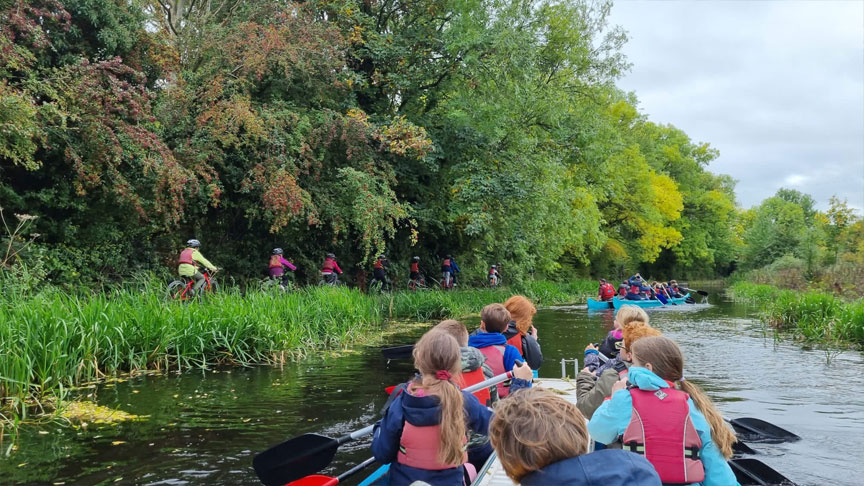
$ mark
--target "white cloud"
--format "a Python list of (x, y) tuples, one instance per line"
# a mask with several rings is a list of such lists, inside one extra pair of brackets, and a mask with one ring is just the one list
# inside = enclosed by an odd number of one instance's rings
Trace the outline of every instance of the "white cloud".
[(726, 173), (738, 180), (737, 193), (740, 204), (747, 208), (774, 194), (778, 188), (789, 185), (812, 195), (823, 209), (831, 195), (847, 198), (851, 207), (864, 208), (864, 2), (797, 1), (771, 2), (705, 1), (695, 2), (661, 1), (622, 1), (614, 5), (610, 22), (629, 31), (631, 39), (624, 49), (634, 69), (619, 82), (619, 86), (638, 95), (641, 109), (655, 122), (670, 123), (686, 131), (694, 140), (710, 142), (722, 155), (712, 164), (711, 171)]

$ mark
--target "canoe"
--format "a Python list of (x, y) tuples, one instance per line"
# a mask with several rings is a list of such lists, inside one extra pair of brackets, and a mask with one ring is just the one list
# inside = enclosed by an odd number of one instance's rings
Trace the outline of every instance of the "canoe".
[(658, 307), (662, 307), (666, 305), (680, 305), (686, 303), (687, 298), (689, 298), (689, 293), (679, 298), (669, 299), (669, 304), (664, 304), (658, 300), (631, 300), (621, 299), (618, 297), (613, 297), (613, 305), (615, 309), (619, 309), (623, 305), (635, 305), (643, 308)]
[(602, 301), (596, 300), (592, 298), (588, 298), (587, 303), (587, 308), (590, 310), (595, 310), (614, 309), (613, 301)]
[[(512, 481), (507, 477), (496, 456), (494, 451), (473, 482), (471, 486), (514, 486)], [(554, 390), (558, 395), (575, 404), (577, 399), (575, 384), (568, 379), (553, 379), (541, 378), (535, 380), (533, 386)], [(383, 465), (361, 482), (358, 486), (389, 486), (389, 465)]]

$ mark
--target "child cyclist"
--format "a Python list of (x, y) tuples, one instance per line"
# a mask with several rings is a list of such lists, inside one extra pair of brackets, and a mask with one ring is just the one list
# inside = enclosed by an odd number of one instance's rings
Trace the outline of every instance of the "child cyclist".
[(328, 253), (322, 266), (320, 272), (325, 283), (334, 285), (337, 279), (337, 274), (341, 274), (343, 273), (336, 260), (336, 256), (332, 253)]
[(418, 286), (424, 286), (425, 282), (419, 268), (420, 257), (417, 256), (412, 257), (409, 269), (409, 288), (412, 290)]
[(283, 252), (282, 248), (275, 248), (272, 252), (269, 262), (268, 267), (269, 274), (272, 279), (281, 279), (280, 286), (283, 290), (289, 285), (288, 275), (285, 271), (286, 268), (292, 271), (296, 271), (296, 266), (282, 256)]
[[(434, 485), (463, 485), (467, 458), (465, 449), (467, 429), (486, 434), (492, 413), (486, 406), (480, 404), (474, 395), (461, 391), (458, 382), (461, 372), (460, 350), (456, 339), (448, 333), (433, 329), (425, 334), (417, 343), (414, 350), (414, 364), (421, 375), (393, 400), (383, 419), (376, 424), (371, 449), (377, 461), (390, 464), (390, 486), (406, 486), (418, 480)], [(516, 368), (512, 387), (516, 389), (530, 387), (531, 371), (527, 364)]]
[(447, 255), (445, 259), (442, 262), (441, 270), (442, 272), (442, 287), (446, 289), (452, 289), (455, 281), (455, 274), (461, 271), (451, 255)]
[(734, 474), (726, 461), (732, 454), (732, 445), (737, 440), (734, 433), (726, 426), (721, 414), (700, 388), (683, 377), (684, 356), (675, 342), (663, 336), (654, 336), (637, 340), (629, 350), (633, 365), (629, 370), (628, 379), (616, 382), (611, 399), (604, 402), (595, 412), (588, 426), (591, 437), (606, 445), (621, 438), (625, 450), (641, 453), (653, 464), (664, 484), (700, 484), (704, 486), (737, 485)]
[(539, 486), (556, 485), (579, 486), (599, 485), (608, 486), (661, 486), (660, 479), (651, 464), (642, 457), (631, 452), (615, 449), (587, 453), (590, 441), (583, 417), (573, 404), (549, 391), (540, 389), (525, 389), (514, 393), (496, 407), (489, 431), (491, 442), (507, 476), (523, 486)]
[(178, 275), (192, 279), (196, 282), (194, 286), (194, 292), (197, 294), (206, 281), (204, 276), (198, 269), (198, 264), (204, 265), (212, 274), (219, 269), (211, 263), (200, 253), (199, 249), (201, 245), (200, 241), (196, 239), (191, 239), (187, 241), (186, 247), (181, 253), (178, 259)]

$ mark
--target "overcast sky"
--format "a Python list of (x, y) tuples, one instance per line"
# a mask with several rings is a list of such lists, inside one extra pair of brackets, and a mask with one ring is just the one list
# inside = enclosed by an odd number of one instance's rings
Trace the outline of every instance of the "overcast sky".
[(720, 157), (708, 167), (712, 172), (729, 174), (739, 181), (736, 190), (739, 204), (747, 209), (773, 194), (781, 187), (793, 188), (812, 195), (821, 209), (827, 208), (828, 198), (836, 194), (860, 210), (864, 207), (864, 1), (650, 1), (618, 0), (613, 7), (610, 23), (627, 29), (630, 39), (624, 49), (633, 67), (618, 84), (623, 90), (635, 92), (640, 101), (640, 109), (654, 122), (671, 124), (685, 131), (693, 140), (707, 142), (720, 151)]

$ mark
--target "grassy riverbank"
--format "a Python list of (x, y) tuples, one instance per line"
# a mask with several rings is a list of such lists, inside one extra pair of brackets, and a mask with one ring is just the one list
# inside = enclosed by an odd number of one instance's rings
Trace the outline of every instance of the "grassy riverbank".
[(735, 300), (755, 303), (763, 308), (763, 317), (767, 323), (779, 330), (791, 332), (796, 338), (812, 343), (839, 345), (853, 344), (864, 348), (864, 299), (845, 301), (830, 294), (819, 292), (804, 292), (781, 289), (773, 286), (746, 282), (737, 282), (730, 287), (729, 292)]
[(79, 296), (50, 292), (27, 298), (0, 297), (0, 421), (15, 424), (47, 400), (62, 398), (68, 388), (120, 373), (148, 370), (182, 370), (219, 364), (281, 364), (292, 357), (316, 348), (367, 342), (388, 319), (408, 319), (423, 321), (476, 313), (487, 303), (500, 302), (519, 292), (541, 305), (581, 302), (597, 287), (593, 281), (578, 281), (567, 284), (535, 282), (510, 288), (467, 290), (449, 292), (431, 291), (372, 296), (345, 288), (308, 288), (285, 295), (263, 292), (240, 292), (234, 288), (214, 295), (203, 302), (186, 305), (164, 302), (162, 289)]

